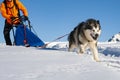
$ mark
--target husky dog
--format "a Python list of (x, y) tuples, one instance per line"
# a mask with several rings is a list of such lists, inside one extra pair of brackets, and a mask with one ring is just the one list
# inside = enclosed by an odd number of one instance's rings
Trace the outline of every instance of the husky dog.
[(93, 56), (94, 60), (99, 61), (98, 55), (97, 44), (97, 40), (101, 33), (101, 28), (99, 20), (91, 19), (89, 19), (84, 22), (82, 22), (76, 27), (75, 27), (73, 31), (72, 30), (68, 37), (69, 45), (69, 49), (67, 50), (72, 51), (73, 51), (74, 48), (77, 48), (78, 49), (78, 53), (84, 53), (85, 50), (88, 45), (93, 53)]

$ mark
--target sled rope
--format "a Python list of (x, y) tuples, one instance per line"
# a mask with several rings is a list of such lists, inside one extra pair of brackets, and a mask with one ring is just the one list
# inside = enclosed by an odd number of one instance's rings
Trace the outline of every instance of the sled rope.
[(63, 38), (68, 35), (70, 34), (66, 34), (64, 35), (59, 37), (46, 44), (40, 47), (40, 48), (44, 48), (48, 45), (54, 42)]

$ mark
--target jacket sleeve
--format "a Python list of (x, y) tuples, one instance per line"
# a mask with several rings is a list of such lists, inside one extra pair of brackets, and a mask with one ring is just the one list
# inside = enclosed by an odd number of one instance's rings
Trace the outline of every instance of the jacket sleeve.
[(19, 1), (15, 2), (17, 3), (19, 8), (23, 13), (24, 16), (28, 16), (28, 12), (25, 6)]
[(11, 16), (7, 14), (6, 9), (4, 3), (2, 3), (0, 7), (1, 13), (4, 18), (9, 19), (10, 19)]

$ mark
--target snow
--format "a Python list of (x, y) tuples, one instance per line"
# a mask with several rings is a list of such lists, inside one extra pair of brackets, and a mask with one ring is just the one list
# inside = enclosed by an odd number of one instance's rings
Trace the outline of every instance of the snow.
[(120, 42), (120, 31), (119, 33), (112, 36), (113, 37), (109, 39), (108, 42)]
[(88, 48), (84, 54), (79, 55), (75, 52), (69, 52), (67, 51), (68, 47), (68, 42), (54, 42), (50, 44), (49, 44), (46, 49), (43, 49), (31, 47), (27, 48), (22, 46), (5, 46), (4, 44), (0, 44), (0, 80), (120, 80), (120, 43), (108, 42), (99, 42), (98, 44), (99, 56), (101, 60), (101, 62), (95, 62), (92, 58), (92, 54)]

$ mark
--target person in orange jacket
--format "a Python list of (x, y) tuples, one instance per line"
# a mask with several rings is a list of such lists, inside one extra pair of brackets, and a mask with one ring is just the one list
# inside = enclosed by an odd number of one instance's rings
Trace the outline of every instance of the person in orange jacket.
[(5, 23), (3, 32), (6, 44), (7, 45), (12, 45), (10, 37), (10, 32), (13, 27), (14, 24), (18, 24), (16, 25), (20, 24), (20, 20), (19, 19), (15, 20), (15, 19), (20, 17), (20, 11), (18, 10), (21, 10), (26, 20), (28, 19), (28, 14), (27, 10), (23, 4), (18, 0), (14, 1), (15, 0), (4, 0), (1, 4), (1, 13), (2, 15), (5, 19)]

